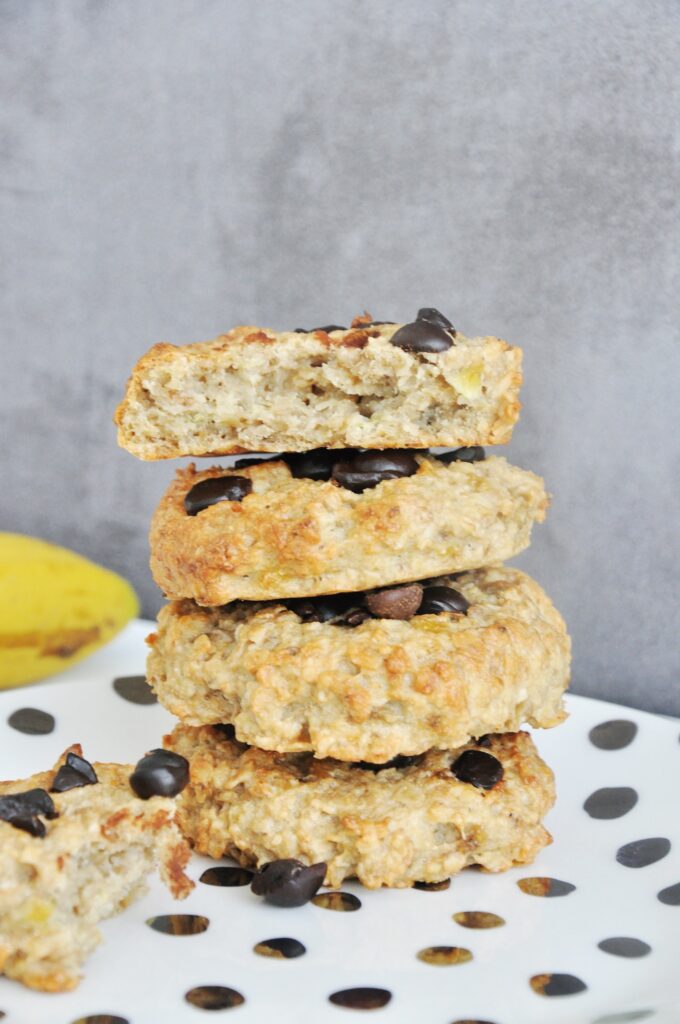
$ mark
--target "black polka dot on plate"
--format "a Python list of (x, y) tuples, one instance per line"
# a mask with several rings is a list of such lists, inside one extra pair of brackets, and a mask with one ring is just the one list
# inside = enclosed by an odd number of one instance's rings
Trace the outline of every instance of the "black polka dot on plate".
[(214, 985), (206, 985), (193, 988), (185, 994), (185, 1000), (194, 1006), (200, 1009), (213, 1011), (238, 1007), (245, 1003), (245, 998), (240, 992), (229, 987)]
[(152, 705), (157, 703), (157, 699), (146, 679), (145, 675), (133, 675), (129, 676), (118, 677), (113, 680), (113, 687), (116, 693), (124, 699), (132, 703), (140, 705)]
[(340, 891), (333, 891), (329, 892), (319, 893), (313, 897), (311, 902), (318, 907), (332, 911), (347, 912), (351, 912), (359, 910), (362, 906), (361, 901), (358, 897), (352, 894)]
[(223, 887), (232, 887), (249, 886), (254, 876), (254, 872), (243, 868), (228, 866), (217, 866), (205, 870), (201, 875), (199, 881), (204, 884)]
[(630, 787), (605, 787), (595, 791), (588, 797), (583, 806), (585, 810), (592, 819), (610, 820), (622, 817), (634, 808), (638, 801), (638, 793)]
[(28, 707), (19, 709), (12, 713), (7, 720), (10, 727), (26, 735), (45, 735), (51, 733), (55, 727), (55, 719), (50, 713), (37, 709)]
[(431, 882), (421, 881), (413, 883), (412, 888), (422, 891), (432, 892), (439, 891), (444, 891), (449, 889), (451, 884), (451, 879), (449, 878), (439, 881)]
[[(79, 1018), (71, 1023), (74, 1024), (130, 1024), (128, 1019), (116, 1015), (104, 1014), (96, 1014)], [(0, 1018), (4, 1015), (0, 1013)]]
[(598, 948), (605, 952), (617, 956), (628, 958), (639, 958), (648, 955), (651, 951), (651, 946), (645, 942), (636, 938), (630, 937), (612, 937), (603, 940), (598, 943)]
[(264, 940), (256, 944), (253, 948), (254, 952), (262, 956), (280, 959), (293, 959), (302, 956), (306, 953), (306, 948), (303, 943), (296, 939), (287, 937)]
[(671, 848), (671, 842), (665, 837), (654, 837), (634, 841), (620, 847), (616, 855), (617, 862), (624, 866), (631, 868), (641, 868), (653, 864), (667, 856)]
[(196, 935), (205, 932), (209, 926), (209, 919), (201, 915), (185, 914), (172, 914), (170, 915), (161, 915), (149, 918), (145, 923), (154, 930), (166, 934), (178, 936)]
[(487, 1020), (476, 1019), (470, 1019), (466, 1018), (465, 1020), (457, 1020), (452, 1022), (452, 1024), (492, 1024), (494, 1023)]
[(531, 987), (536, 994), (548, 997), (558, 997), (578, 994), (586, 990), (588, 986), (580, 979), (572, 974), (554, 973), (545, 973), (532, 976), (530, 980)]
[(656, 895), (659, 901), (666, 905), (673, 906), (680, 906), (680, 881), (663, 889)]
[(632, 1024), (635, 1022), (646, 1020), (654, 1016), (655, 1011), (650, 1009), (626, 1011), (620, 1013), (608, 1014), (596, 1019), (592, 1024)]
[(603, 722), (591, 729), (589, 735), (591, 743), (599, 749), (609, 751), (623, 749), (632, 743), (638, 731), (638, 727), (636, 723), (630, 720), (618, 719)]
[(392, 998), (392, 994), (387, 989), (368, 987), (357, 987), (334, 992), (329, 997), (329, 1001), (335, 1005), (350, 1009), (363, 1010), (370, 1010), (379, 1009), (387, 1005)]
[(461, 926), (472, 929), (487, 929), (496, 928), (505, 925), (505, 920), (501, 917), (491, 912), (475, 911), (468, 911), (466, 912), (458, 912), (453, 914), (453, 920)]
[(418, 959), (428, 964), (438, 966), (453, 966), (469, 962), (473, 959), (473, 955), (470, 950), (462, 947), (452, 946), (432, 946), (420, 950), (417, 954)]
[(523, 893), (533, 896), (550, 898), (566, 896), (575, 891), (576, 886), (571, 883), (550, 877), (538, 876), (522, 878), (517, 883), (517, 885)]

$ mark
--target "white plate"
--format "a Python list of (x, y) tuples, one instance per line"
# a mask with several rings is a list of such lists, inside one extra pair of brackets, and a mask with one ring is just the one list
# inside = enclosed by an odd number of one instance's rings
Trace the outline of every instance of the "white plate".
[[(363, 905), (357, 913), (335, 913), (310, 905), (292, 911), (268, 907), (244, 888), (221, 888), (200, 884), (185, 903), (176, 903), (155, 879), (147, 896), (101, 928), (105, 938), (87, 964), (85, 980), (74, 993), (41, 996), (0, 978), (0, 1010), (6, 1013), (4, 1024), (69, 1024), (88, 1015), (112, 1014), (134, 1024), (199, 1024), (207, 1012), (185, 1002), (185, 992), (199, 985), (223, 985), (244, 995), (244, 1004), (218, 1013), (242, 1024), (321, 1024), (368, 1018), (391, 1024), (452, 1024), (461, 1020), (497, 1024), (609, 1024), (647, 1020), (660, 1024), (676, 1024), (680, 1019), (680, 749), (679, 722), (572, 695), (567, 702), (571, 716), (564, 727), (534, 734), (541, 752), (557, 774), (559, 799), (547, 822), (555, 841), (532, 866), (497, 875), (466, 871), (445, 891), (367, 891), (352, 882), (342, 888), (359, 896)], [(0, 777), (16, 778), (50, 766), (70, 742), (80, 741), (89, 760), (135, 761), (173, 725), (172, 717), (158, 705), (140, 705), (121, 698), (111, 685), (114, 678), (143, 673), (148, 623), (136, 622), (104, 650), (50, 682), (0, 694)], [(634, 807), (616, 819), (592, 818), (583, 807), (590, 794), (605, 787), (629, 787), (640, 797)], [(343, 1009), (328, 1002), (329, 994), (362, 985), (389, 990), (393, 997), (384, 1008), (368, 1012)], [(144, 923), (150, 916), (174, 912), (206, 915), (211, 925), (202, 935), (177, 936), (158, 933)], [(617, 863), (617, 851), (626, 844), (653, 838), (669, 839), (670, 851), (654, 863), (635, 868)], [(621, 749), (600, 750), (588, 736), (594, 726), (617, 718), (638, 726), (634, 739)], [(25, 735), (8, 726), (8, 716), (26, 706), (53, 714), (57, 725), (46, 735)], [(535, 994), (529, 980), (539, 974), (572, 974), (588, 987), (577, 994), (549, 997)], [(305, 943), (307, 954), (291, 961), (265, 958), (252, 952), (258, 940), (291, 936)], [(574, 884), (574, 892), (559, 898), (540, 898), (522, 893), (516, 882), (530, 876), (547, 876)], [(473, 952), (472, 961), (454, 966), (434, 966), (417, 959), (417, 952), (432, 945), (461, 946)], [(454, 922), (453, 913), (486, 910), (506, 919), (502, 927), (476, 931)], [(652, 948), (645, 956), (625, 957), (600, 950), (601, 941), (621, 937), (639, 940)], [(196, 880), (211, 862), (196, 856), (189, 871)], [(671, 886), (670, 904), (657, 896)]]

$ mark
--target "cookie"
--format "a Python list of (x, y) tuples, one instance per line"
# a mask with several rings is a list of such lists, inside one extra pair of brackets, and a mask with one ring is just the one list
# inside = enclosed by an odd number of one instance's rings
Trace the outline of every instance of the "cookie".
[(495, 337), (470, 337), (419, 319), (410, 324), (370, 324), (358, 317), (351, 329), (328, 327), (306, 332), (281, 332), (242, 325), (213, 340), (178, 347), (158, 343), (137, 362), (116, 415), (119, 445), (146, 461), (185, 456), (213, 456), (246, 451), (269, 452), (351, 447), (374, 448), (484, 445), (507, 443), (519, 413), (518, 393), (521, 383), (521, 350)]
[(116, 913), (145, 892), (145, 876), (156, 867), (173, 895), (182, 899), (194, 886), (184, 873), (190, 850), (177, 829), (175, 801), (159, 796), (139, 800), (129, 782), (135, 767), (117, 764), (88, 764), (77, 744), (67, 750), (55, 769), (15, 782), (0, 782), (0, 972), (38, 990), (56, 992), (73, 989), (80, 980), (82, 963), (101, 939), (96, 923)]
[[(159, 699), (173, 715), (192, 725), (232, 722), (240, 740), (272, 751), (313, 751), (318, 757), (383, 762), (399, 754), (418, 754), (430, 748), (452, 748), (484, 733), (514, 731), (526, 722), (547, 728), (563, 721), (562, 694), (569, 680), (570, 644), (563, 620), (539, 585), (519, 570), (497, 566), (432, 581), (428, 586), (408, 585), (374, 593), (266, 604), (238, 602), (224, 608), (204, 609), (189, 601), (170, 604), (160, 611), (158, 632), (150, 638), (147, 677)], [(414, 592), (421, 606), (413, 611), (394, 599)], [(435, 611), (447, 605), (444, 587), (463, 600), (448, 602), (467, 610)], [(381, 607), (389, 614), (404, 615), (400, 618), (381, 617)], [(372, 616), (366, 601), (379, 612)]]
[[(447, 456), (400, 453), (360, 453), (364, 459), (343, 455), (339, 462), (323, 464), (328, 453), (311, 453), (301, 465), (278, 459), (230, 469), (215, 467), (198, 472), (193, 466), (179, 471), (155, 512), (151, 528), (151, 568), (157, 584), (171, 599), (190, 598), (207, 607), (239, 600), (262, 600), (354, 591), (475, 568), (513, 557), (528, 545), (533, 523), (544, 519), (548, 501), (542, 480), (531, 472), (514, 467), (496, 455), (479, 461), (445, 461)], [(302, 471), (328, 474), (328, 479), (302, 477)]]
[(399, 758), (394, 766), (352, 765), (332, 760), (315, 760), (310, 754), (277, 754), (240, 744), (218, 728), (179, 725), (164, 743), (191, 761), (191, 783), (178, 798), (178, 817), (181, 829), (198, 852), (217, 858), (230, 854), (246, 866), (291, 857), (308, 864), (327, 862), (326, 885), (339, 886), (345, 878), (356, 877), (367, 887), (406, 887), (418, 882), (437, 882), (474, 863), (494, 872), (529, 863), (551, 838), (540, 822), (554, 802), (553, 774), (539, 757), (527, 733), (488, 736), (479, 744), (448, 751), (431, 751), (416, 758)]

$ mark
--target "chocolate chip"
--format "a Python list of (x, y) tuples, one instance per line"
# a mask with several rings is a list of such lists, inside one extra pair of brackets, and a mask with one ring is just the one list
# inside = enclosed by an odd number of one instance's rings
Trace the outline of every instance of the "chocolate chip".
[(142, 799), (148, 799), (155, 795), (173, 797), (183, 790), (189, 781), (189, 762), (183, 757), (175, 752), (157, 748), (146, 754), (137, 764), (134, 771), (130, 777), (130, 784), (135, 793)]
[(381, 618), (404, 620), (409, 619), (415, 614), (421, 603), (424, 588), (419, 583), (414, 583), (381, 590), (366, 594), (364, 600), (371, 613), (375, 616)]
[(76, 788), (97, 783), (98, 778), (91, 764), (85, 759), (71, 752), (67, 754), (65, 765), (61, 765), (56, 774), (50, 791), (60, 793)]
[(442, 352), (453, 346), (453, 340), (451, 334), (440, 324), (423, 320), (417, 320), (403, 326), (394, 333), (390, 339), (390, 344), (410, 352), (416, 352), (437, 353)]
[(420, 763), (422, 759), (422, 755), (398, 755), (389, 761), (382, 763), (375, 763), (364, 761), (354, 763), (353, 767), (375, 773), (388, 769), (404, 770)]
[(327, 865), (323, 862), (308, 866), (295, 859), (282, 859), (266, 863), (255, 876), (250, 887), (255, 895), (263, 896), (266, 901), (277, 906), (286, 907), (298, 907), (309, 901), (317, 892), (324, 881)]
[(250, 457), (238, 459), (234, 462), (234, 469), (241, 469), (276, 461), (280, 461), (283, 457), (278, 454), (268, 457)]
[(480, 789), (491, 790), (503, 778), (504, 772), (503, 766), (499, 760), (492, 755), (480, 750), (469, 749), (465, 751), (452, 763), (451, 770), (454, 776), (461, 782), (470, 784)]
[(44, 789), (37, 788), (15, 794), (7, 794), (0, 797), (0, 820), (4, 820), (13, 826), (37, 837), (43, 837), (46, 831), (45, 826), (39, 815), (51, 820), (59, 816), (51, 797)]
[(481, 446), (470, 446), (459, 448), (451, 451), (436, 455), (437, 460), (445, 464), (450, 464), (454, 462), (465, 462), (469, 463), (473, 462), (484, 461), (486, 457), (485, 449)]
[(371, 617), (367, 610), (360, 608), (352, 608), (334, 624), (351, 628), (354, 628), (360, 625), (365, 621)]
[(454, 612), (460, 614), (466, 614), (470, 603), (456, 590), (447, 586), (434, 585), (424, 588), (422, 600), (417, 612), (418, 615), (431, 614), (438, 614), (444, 612)]
[(193, 516), (211, 506), (223, 501), (239, 502), (252, 491), (252, 484), (249, 479), (239, 476), (224, 476), (205, 479), (194, 485), (184, 498), (184, 503), (187, 514)]
[(294, 478), (304, 478), (319, 481), (327, 481), (331, 479), (334, 462), (341, 458), (343, 453), (325, 449), (316, 449), (307, 452), (299, 453), (289, 453), (283, 456)]
[(236, 738), (235, 728), (233, 724), (229, 723), (221, 723), (212, 725), (212, 728), (218, 732), (221, 736), (229, 740), (235, 740)]
[(304, 622), (327, 622), (341, 617), (356, 604), (356, 595), (350, 594), (337, 594), (333, 595), (321, 595), (317, 597), (297, 599), (293, 599), (283, 602), (288, 609), (296, 614)]
[(455, 330), (450, 320), (435, 308), (429, 308), (425, 307), (418, 310), (416, 320), (436, 324), (455, 333)]
[(351, 459), (335, 463), (331, 478), (345, 488), (357, 493), (374, 487), (386, 480), (411, 476), (417, 472), (418, 464), (414, 456), (409, 452), (400, 450), (372, 451), (359, 452)]

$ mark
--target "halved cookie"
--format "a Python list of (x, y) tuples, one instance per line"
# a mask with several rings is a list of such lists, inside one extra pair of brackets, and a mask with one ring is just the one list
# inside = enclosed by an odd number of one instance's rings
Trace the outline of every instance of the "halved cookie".
[(418, 881), (437, 882), (474, 863), (494, 872), (530, 862), (552, 839), (540, 822), (554, 802), (554, 779), (526, 733), (489, 736), (479, 743), (454, 750), (430, 752), (414, 759), (398, 758), (393, 766), (355, 765), (298, 754), (276, 754), (239, 744), (217, 727), (179, 726), (165, 740), (165, 745), (191, 761), (191, 782), (178, 799), (179, 826), (198, 852), (217, 858), (230, 854), (247, 866), (290, 857), (309, 864), (327, 862), (326, 885), (337, 886), (346, 878), (356, 876), (366, 887), (407, 887)]
[[(240, 602), (223, 608), (204, 609), (189, 601), (170, 604), (160, 611), (158, 633), (150, 638), (147, 677), (162, 703), (175, 715), (192, 725), (232, 722), (239, 740), (273, 751), (312, 751), (319, 757), (384, 762), (398, 754), (416, 754), (429, 749), (454, 747), (484, 733), (514, 731), (524, 723), (546, 727), (557, 725), (565, 718), (561, 698), (569, 680), (570, 642), (562, 618), (538, 584), (519, 570), (498, 566), (467, 573), (455, 579), (439, 578), (421, 592), (421, 606), (395, 606), (395, 598), (421, 588), (415, 584), (366, 596), (360, 594), (268, 604)], [(413, 617), (389, 618), (380, 615), (405, 613)], [(378, 610), (369, 616), (368, 605)]]
[(329, 326), (310, 331), (277, 332), (252, 326), (240, 326), (213, 340), (177, 347), (167, 344), (156, 345), (137, 362), (116, 415), (119, 444), (142, 459), (151, 460), (183, 456), (211, 456), (247, 451), (303, 451), (319, 447), (338, 448), (353, 446), (366, 448), (448, 446), (503, 443), (508, 441), (519, 413), (518, 391), (521, 384), (521, 350), (495, 337), (465, 338), (434, 310), (421, 310), (417, 320), (407, 325), (370, 323), (370, 316), (356, 318), (351, 329)]
[(228, 468), (215, 467), (199, 472), (192, 466), (179, 472), (154, 513), (150, 535), (152, 572), (157, 583), (170, 599), (190, 598), (207, 607), (238, 600), (261, 600), (353, 591), (474, 568), (510, 558), (528, 546), (534, 521), (544, 520), (548, 499), (541, 478), (498, 457), (480, 458), (481, 450), (472, 450), (477, 461), (462, 461), (471, 454), (465, 450), (456, 457), (402, 452), (340, 453), (318, 452)]

